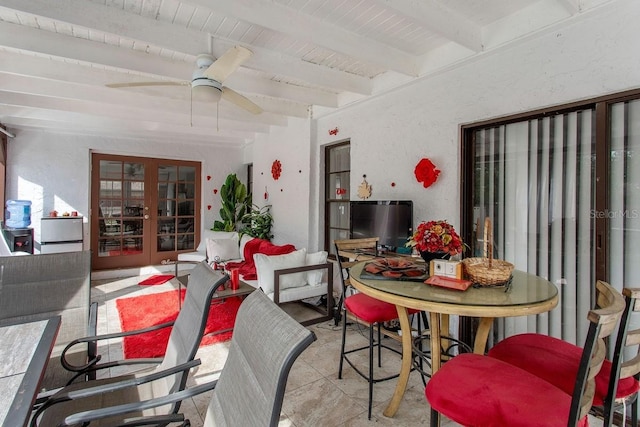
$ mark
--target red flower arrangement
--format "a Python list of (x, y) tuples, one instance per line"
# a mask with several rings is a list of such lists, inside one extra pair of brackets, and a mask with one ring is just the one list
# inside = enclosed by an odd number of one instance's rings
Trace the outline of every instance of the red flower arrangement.
[(427, 158), (424, 158), (419, 161), (414, 170), (414, 173), (418, 182), (422, 182), (424, 187), (427, 188), (435, 183), (441, 171), (433, 164), (431, 160)]
[(449, 224), (446, 220), (423, 222), (419, 224), (416, 231), (409, 239), (406, 246), (416, 247), (421, 252), (443, 252), (453, 256), (463, 252), (464, 249), (462, 240), (455, 230), (453, 226)]

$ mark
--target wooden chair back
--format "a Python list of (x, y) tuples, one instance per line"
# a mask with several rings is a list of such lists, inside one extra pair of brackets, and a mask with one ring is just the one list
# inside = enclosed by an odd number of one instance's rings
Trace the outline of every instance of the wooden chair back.
[[(640, 312), (640, 288), (624, 288), (622, 293), (626, 301), (626, 306), (618, 329), (618, 333), (613, 353), (612, 365), (608, 391), (604, 403), (604, 426), (609, 426), (613, 424), (613, 419), (616, 403), (621, 403), (616, 400), (616, 393), (619, 381), (626, 378), (635, 377), (637, 381), (640, 376), (640, 327), (635, 329), (630, 329), (631, 314), (635, 312)], [(631, 417), (634, 424), (638, 421), (638, 395), (633, 400), (632, 413)], [(632, 354), (635, 350), (635, 355), (625, 361), (625, 353)], [(626, 396), (621, 400), (631, 400), (631, 396)]]
[(338, 263), (342, 288), (334, 318), (336, 326), (340, 319), (346, 294), (350, 285), (350, 275), (349, 271), (351, 267), (357, 263), (365, 260), (374, 258), (378, 256), (378, 247), (379, 237), (373, 237), (369, 238), (349, 239), (340, 239), (334, 240), (334, 244), (336, 251), (336, 256)]
[(369, 259), (374, 258), (378, 256), (377, 245), (378, 247), (379, 237), (373, 237), (369, 238), (333, 240), (335, 246), (340, 268), (347, 269), (359, 262)]
[(596, 282), (597, 305), (602, 308), (590, 310), (587, 317), (590, 324), (581, 359), (575, 387), (572, 398), (569, 421), (569, 425), (577, 425), (577, 421), (588, 415), (591, 408), (595, 393), (595, 377), (598, 373), (606, 357), (606, 348), (605, 339), (613, 333), (625, 309), (625, 301), (621, 294), (606, 282), (600, 280)]
[(339, 239), (334, 241), (339, 268), (341, 273), (340, 276), (342, 280), (343, 290), (342, 292), (343, 296), (347, 288), (350, 284), (349, 279), (349, 269), (354, 265), (365, 260), (374, 258), (378, 256), (378, 247), (379, 237), (372, 237), (370, 238), (348, 239)]

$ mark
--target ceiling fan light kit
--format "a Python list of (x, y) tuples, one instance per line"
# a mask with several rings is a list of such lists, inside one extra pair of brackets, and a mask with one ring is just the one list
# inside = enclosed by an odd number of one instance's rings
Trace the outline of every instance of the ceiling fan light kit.
[(208, 54), (201, 54), (197, 56), (196, 61), (197, 68), (193, 71), (191, 82), (140, 82), (112, 84), (106, 86), (116, 88), (143, 86), (180, 85), (191, 85), (193, 99), (198, 101), (218, 103), (222, 98), (254, 114), (259, 114), (263, 112), (262, 108), (244, 96), (223, 85), (224, 80), (239, 68), (252, 54), (250, 50), (241, 46), (234, 46), (217, 59)]
[(213, 57), (207, 54), (199, 54), (196, 59), (197, 68), (193, 71), (191, 85), (193, 92), (194, 99), (199, 101), (212, 102), (216, 103), (219, 102), (222, 96), (222, 85), (221, 83), (206, 76), (205, 73), (210, 66), (214, 63)]
[(209, 102), (215, 103), (219, 102), (222, 96), (222, 85), (218, 82), (209, 79), (203, 78), (195, 79), (191, 82), (193, 94), (194, 99), (198, 101)]

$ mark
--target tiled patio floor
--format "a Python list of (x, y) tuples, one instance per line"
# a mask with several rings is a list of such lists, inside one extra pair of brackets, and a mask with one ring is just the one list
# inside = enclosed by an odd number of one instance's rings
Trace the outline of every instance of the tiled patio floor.
[[(424, 426), (429, 425), (429, 408), (425, 398), (422, 380), (417, 372), (412, 372), (405, 396), (398, 412), (394, 418), (385, 417), (382, 413), (394, 391), (395, 379), (375, 384), (373, 413), (371, 421), (367, 419), (367, 383), (346, 364), (343, 373), (343, 379), (337, 379), (341, 333), (341, 326), (335, 327), (333, 322), (323, 322), (310, 327), (318, 338), (296, 361), (290, 374), (279, 425), (287, 427), (330, 426)], [(150, 286), (137, 286), (138, 281), (146, 276), (121, 279), (106, 279), (92, 282), (92, 299), (99, 302), (98, 333), (115, 332), (121, 330), (115, 303), (117, 298), (170, 290), (178, 287), (175, 279), (162, 285)], [(208, 381), (215, 377), (223, 366), (227, 355), (228, 342), (200, 347), (196, 357), (202, 359), (202, 363), (190, 376), (189, 385), (198, 384)], [(211, 394), (205, 394), (184, 402), (181, 409), (191, 421), (193, 427), (202, 426), (204, 414)], [(400, 356), (384, 353), (382, 373), (393, 373), (398, 371), (400, 366)], [(366, 345), (365, 331), (355, 326), (349, 326), (348, 343)], [(118, 359), (122, 357), (121, 343), (117, 341), (108, 345), (108, 354)], [(448, 420), (443, 420), (442, 426), (449, 427), (458, 425)], [(590, 426), (602, 425), (601, 421), (591, 418)], [(294, 317), (300, 316), (298, 310), (292, 307)], [(366, 354), (362, 354), (362, 363), (366, 367)]]

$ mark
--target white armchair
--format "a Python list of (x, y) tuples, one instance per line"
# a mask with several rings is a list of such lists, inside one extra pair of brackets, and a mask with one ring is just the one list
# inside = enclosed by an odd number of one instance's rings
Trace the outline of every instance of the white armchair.
[[(251, 286), (262, 289), (265, 294), (277, 304), (319, 298), (318, 303), (325, 303), (320, 306), (311, 306), (323, 315), (302, 323), (306, 325), (332, 319), (333, 313), (333, 264), (327, 261), (327, 251), (308, 253), (303, 249), (280, 255), (268, 255), (264, 253), (257, 253), (258, 246), (249, 247), (246, 254), (252, 258), (245, 261), (245, 248), (254, 238), (245, 234), (240, 238), (238, 232), (225, 232), (205, 230), (200, 243), (196, 251), (179, 254), (176, 264), (176, 277), (178, 277), (178, 264), (183, 263), (194, 263), (206, 260), (210, 263), (215, 260), (207, 258), (218, 257), (222, 263), (230, 261), (242, 266), (240, 272), (242, 280)], [(245, 264), (256, 265), (251, 277), (243, 274), (252, 271)]]

